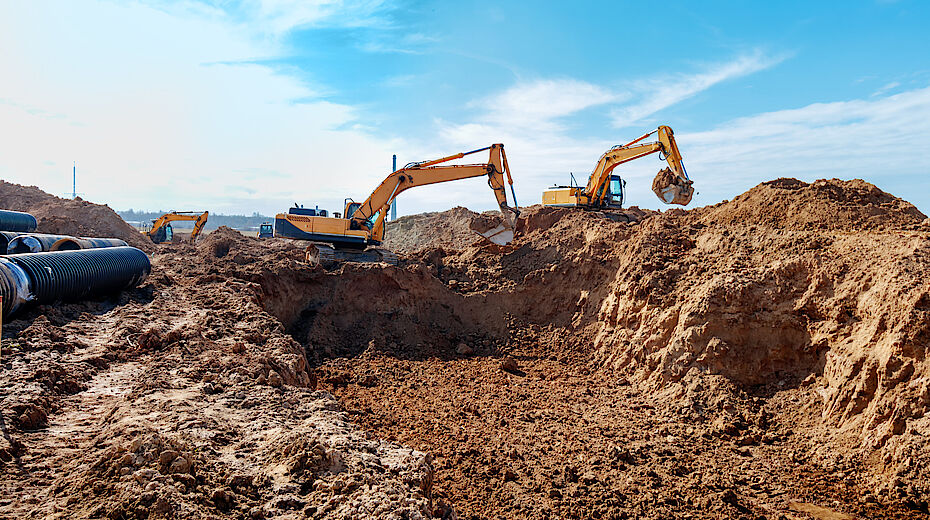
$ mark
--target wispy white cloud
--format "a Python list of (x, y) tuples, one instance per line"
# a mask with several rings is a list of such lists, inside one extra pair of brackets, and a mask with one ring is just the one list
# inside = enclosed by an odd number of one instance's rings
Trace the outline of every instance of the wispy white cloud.
[[(920, 145), (930, 140), (930, 86), (894, 94), (828, 103), (820, 103), (733, 119), (705, 132), (677, 133), (678, 142), (698, 192), (692, 203), (693, 207), (731, 198), (763, 181), (788, 175), (809, 181), (825, 177), (862, 178), (912, 202), (930, 215), (930, 155), (923, 153)], [(469, 123), (460, 125), (438, 120), (440, 142), (463, 148), (495, 140), (506, 143), (522, 203), (537, 203), (542, 190), (554, 183), (566, 183), (570, 171), (583, 183), (599, 155), (618, 140), (613, 129), (588, 129), (593, 137), (582, 139), (572, 128), (559, 124), (559, 120), (592, 106), (608, 106), (621, 97), (604, 88), (585, 83), (588, 92), (579, 99), (525, 94), (515, 87), (493, 97), (503, 109), (495, 119), (485, 109)], [(665, 208), (650, 191), (651, 178), (664, 164), (649, 158), (624, 165), (621, 175), (628, 180), (629, 203), (652, 208)], [(715, 80), (762, 66), (758, 64), (726, 67), (706, 76)], [(431, 205), (431, 197), (451, 204), (439, 190), (415, 194), (421, 204)], [(563, 92), (562, 88), (549, 88), (542, 81), (538, 90), (529, 87), (528, 92)], [(468, 196), (482, 201), (483, 186), (475, 186)], [(542, 97), (549, 101), (541, 105), (527, 100)], [(707, 78), (693, 83), (705, 86), (714, 82)], [(485, 99), (474, 108), (485, 107)]]
[[(363, 196), (388, 168), (374, 157), (387, 157), (400, 145), (397, 138), (376, 138), (356, 124), (361, 118), (354, 106), (329, 102), (294, 76), (250, 61), (254, 58), (281, 52), (272, 42), (254, 37), (237, 22), (208, 8), (158, 8), (144, 4), (119, 5), (110, 2), (50, 3), (0, 3), (0, 68), (4, 76), (0, 89), (0, 139), (5, 148), (0, 156), (0, 177), (15, 182), (37, 185), (54, 193), (63, 193), (69, 184), (71, 160), (77, 160), (79, 189), (89, 198), (119, 208), (176, 209), (207, 208), (213, 211), (276, 211), (296, 200), (338, 208), (344, 196)], [(346, 168), (351, 161), (352, 176), (332, 176)], [(244, 187), (255, 191), (247, 200), (242, 197)]]
[(771, 67), (784, 60), (785, 56), (775, 57), (769, 56), (758, 50), (752, 53), (740, 56), (730, 61), (711, 65), (699, 72), (688, 74), (678, 74), (651, 78), (633, 82), (629, 88), (633, 102), (624, 106), (615, 108), (612, 113), (614, 127), (627, 127), (635, 124), (643, 119), (671, 106), (694, 96), (722, 82), (746, 76)]
[(385, 19), (380, 16), (387, 6), (385, 0), (245, 0), (240, 7), (255, 23), (278, 33), (283, 33), (294, 29), (321, 25), (349, 27), (364, 27), (385, 24)]
[(733, 120), (709, 131), (679, 135), (679, 143), (703, 200), (708, 201), (731, 197), (763, 180), (786, 176), (809, 181), (824, 177), (863, 178), (918, 205), (925, 212), (930, 211), (930, 158), (921, 148), (930, 138), (930, 86), (885, 97), (813, 104), (796, 109), (776, 111)]
[(480, 120), (488, 124), (541, 131), (548, 131), (559, 128), (559, 119), (572, 115), (589, 108), (623, 100), (624, 95), (615, 93), (604, 87), (574, 79), (552, 79), (519, 83), (499, 93), (469, 103), (468, 107), (478, 110)]
[(872, 97), (876, 97), (884, 95), (897, 88), (901, 86), (901, 83), (897, 81), (893, 81), (883, 85), (876, 90), (872, 95)]
[[(744, 76), (771, 66), (782, 60), (754, 52), (723, 63), (714, 64), (692, 74), (639, 80), (620, 86), (599, 85), (571, 78), (522, 81), (500, 92), (468, 103), (474, 112), (464, 124), (437, 120), (438, 142), (447, 149), (463, 149), (493, 142), (503, 142), (519, 179), (518, 194), (523, 193), (521, 203), (538, 203), (544, 188), (555, 183), (568, 183), (570, 173), (584, 183), (598, 157), (618, 140), (614, 128), (587, 128), (579, 132), (573, 119), (588, 109), (612, 114), (614, 122), (625, 121), (624, 126), (635, 124), (644, 118), (726, 80)], [(442, 204), (454, 203), (447, 189), (425, 189), (405, 196), (430, 209), (441, 209)], [(631, 184), (632, 203), (657, 208), (659, 204), (651, 192), (647, 180), (638, 181), (645, 190)], [(646, 159), (627, 166), (624, 171), (632, 177), (654, 175), (660, 168), (659, 162)], [(477, 184), (466, 192), (470, 200), (486, 200), (485, 187)]]

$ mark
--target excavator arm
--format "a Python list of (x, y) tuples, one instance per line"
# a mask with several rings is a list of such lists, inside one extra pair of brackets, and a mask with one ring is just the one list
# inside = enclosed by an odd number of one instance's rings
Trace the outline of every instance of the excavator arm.
[(193, 243), (202, 231), (206, 224), (208, 219), (209, 214), (206, 210), (200, 215), (198, 216), (196, 221), (192, 232), (189, 240)]
[[(489, 185), (493, 191), (504, 218), (505, 225), (512, 231), (515, 223), (515, 217), (519, 215), (513, 190), (513, 183), (503, 144), (493, 144), (491, 146), (430, 161), (411, 163), (389, 175), (351, 215), (346, 215), (357, 229), (370, 229), (372, 239), (382, 242), (384, 233), (384, 219), (391, 204), (401, 192), (414, 187), (475, 177), (487, 176)], [(482, 164), (456, 165), (437, 165), (473, 154), (481, 152), (489, 149), (489, 162)], [(509, 184), (514, 200), (513, 208), (508, 203), (505, 182)], [(375, 221), (370, 221), (377, 214)]]
[(195, 225), (190, 238), (191, 242), (194, 242), (206, 224), (208, 219), (209, 213), (205, 211), (201, 213), (195, 212), (173, 212), (175, 211), (164, 214), (154, 221), (151, 230), (148, 231), (147, 235), (155, 241), (162, 236), (162, 229), (172, 222), (179, 221), (194, 221)]
[[(611, 173), (617, 166), (660, 151), (670, 167), (659, 172), (653, 183), (653, 190), (664, 203), (687, 205), (694, 192), (671, 128), (664, 125), (626, 144), (615, 146), (602, 155), (590, 177), (584, 192), (590, 204), (600, 206), (605, 205)], [(657, 134), (657, 141), (637, 144), (653, 134)]]

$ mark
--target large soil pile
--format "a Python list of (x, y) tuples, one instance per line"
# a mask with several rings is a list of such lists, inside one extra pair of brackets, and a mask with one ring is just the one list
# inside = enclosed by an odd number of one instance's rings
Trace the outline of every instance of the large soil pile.
[(38, 232), (88, 237), (119, 238), (133, 246), (150, 250), (154, 245), (133, 227), (124, 221), (108, 206), (95, 204), (79, 199), (63, 199), (46, 193), (34, 186), (24, 186), (0, 181), (0, 208), (28, 212), (35, 216), (38, 222)]
[(470, 221), (480, 215), (463, 207), (456, 207), (442, 212), (435, 212), (404, 216), (386, 224), (384, 247), (396, 252), (404, 254), (413, 252), (428, 246), (455, 249), (461, 249), (481, 239), (469, 227)]
[[(66, 510), (79, 516), (129, 517), (499, 518), (909, 518), (928, 513), (930, 376), (930, 231), (914, 207), (861, 181), (820, 181), (810, 184), (784, 179), (764, 184), (729, 202), (690, 211), (612, 213), (537, 207), (524, 209), (513, 244), (445, 242), (447, 235), (413, 241), (400, 266), (346, 264), (331, 272), (302, 263), (302, 246), (278, 239), (258, 241), (221, 228), (194, 247), (183, 244), (158, 250), (150, 283), (115, 300), (34, 309), (5, 325), (2, 414), (6, 431), (0, 455), (0, 510), (11, 516), (50, 516)], [(475, 214), (457, 210), (461, 218), (446, 227), (468, 227)]]
[(876, 186), (861, 180), (844, 181), (835, 179), (806, 183), (795, 179), (781, 178), (761, 184), (728, 202), (700, 209), (700, 222), (719, 225), (754, 224), (772, 228), (799, 230), (843, 230), (848, 231), (890, 229), (899, 229), (921, 223), (926, 217), (910, 203), (880, 190)]

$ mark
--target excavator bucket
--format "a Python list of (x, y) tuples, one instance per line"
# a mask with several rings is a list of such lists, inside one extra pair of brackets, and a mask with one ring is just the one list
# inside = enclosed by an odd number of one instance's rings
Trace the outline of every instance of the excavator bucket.
[(482, 214), (473, 218), (469, 224), (469, 228), (497, 245), (505, 245), (510, 243), (514, 237), (514, 233), (513, 226), (507, 216), (503, 218)]
[(500, 245), (508, 245), (514, 238), (514, 230), (503, 225), (500, 225), (481, 233), (480, 234), (494, 243)]
[(694, 191), (692, 186), (693, 181), (673, 173), (668, 167), (658, 172), (653, 182), (652, 189), (659, 198), (667, 204), (673, 204), (686, 205), (691, 201)]

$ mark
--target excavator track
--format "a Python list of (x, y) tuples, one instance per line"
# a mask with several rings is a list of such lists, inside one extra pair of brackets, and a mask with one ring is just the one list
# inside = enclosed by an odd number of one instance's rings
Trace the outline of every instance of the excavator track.
[(313, 242), (306, 249), (306, 261), (313, 265), (320, 265), (328, 269), (336, 266), (341, 263), (348, 262), (386, 263), (392, 265), (398, 265), (398, 258), (396, 254), (386, 249), (373, 247), (363, 250), (338, 249), (327, 243), (321, 243)]

